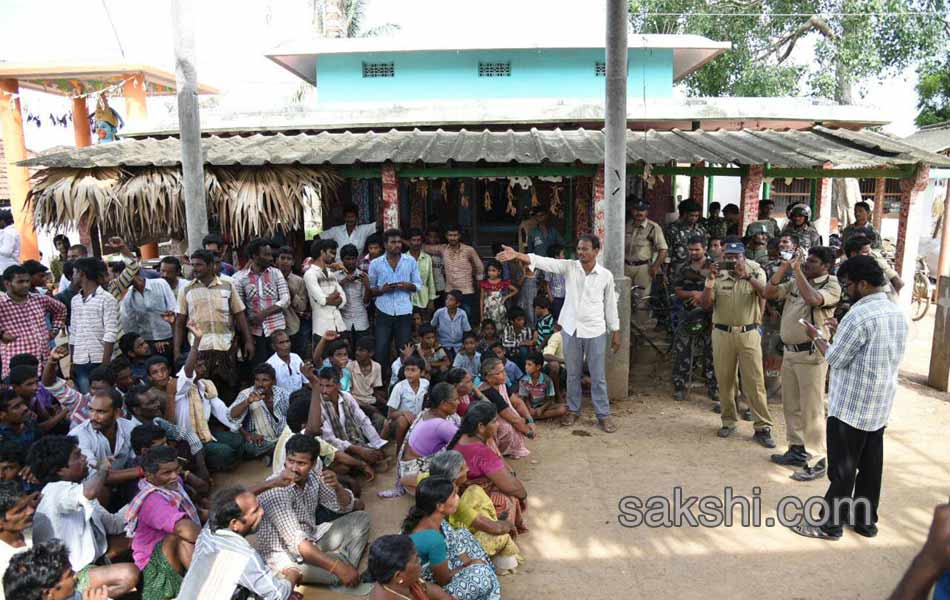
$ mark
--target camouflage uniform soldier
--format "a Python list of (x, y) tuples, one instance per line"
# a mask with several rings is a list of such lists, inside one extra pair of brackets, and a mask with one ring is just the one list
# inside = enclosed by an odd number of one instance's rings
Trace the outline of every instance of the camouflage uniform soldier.
[[(673, 360), (672, 378), (674, 387), (674, 400), (681, 401), (685, 399), (687, 381), (694, 365), (694, 360), (702, 360), (709, 395), (712, 400), (719, 402), (719, 393), (713, 363), (712, 345), (710, 331), (710, 314), (698, 304), (709, 269), (710, 262), (706, 255), (702, 238), (697, 236), (688, 241), (689, 260), (674, 277), (672, 284), (675, 294), (684, 303), (686, 311), (674, 336), (672, 348)], [(701, 356), (691, 356), (697, 335), (700, 339)]]
[(705, 245), (708, 241), (708, 233), (699, 222), (701, 209), (698, 204), (690, 200), (685, 200), (678, 205), (679, 219), (667, 226), (666, 235), (666, 241), (669, 247), (670, 267), (669, 272), (671, 276), (675, 275), (681, 266), (688, 262), (687, 244), (690, 239), (697, 236), (702, 238)]
[(805, 252), (813, 246), (817, 246), (821, 245), (821, 236), (814, 227), (810, 224), (811, 210), (807, 205), (801, 203), (792, 205), (788, 208), (787, 213), (789, 220), (779, 235), (790, 234), (798, 236), (799, 246)]
[(780, 230), (778, 223), (771, 215), (775, 205), (773, 201), (769, 199), (761, 199), (758, 204), (758, 211), (757, 220), (749, 225), (746, 230), (746, 237), (752, 235), (750, 228), (759, 223), (763, 223), (767, 230), (767, 234), (771, 238), (777, 237)]
[(747, 235), (750, 239), (745, 251), (745, 255), (747, 259), (754, 261), (763, 267), (768, 261), (768, 254), (767, 245), (770, 238), (768, 225), (769, 221), (757, 221), (750, 224), (747, 230)]
[(709, 203), (709, 216), (701, 220), (701, 224), (706, 231), (711, 237), (715, 237), (719, 239), (724, 239), (727, 234), (728, 223), (724, 217), (720, 215), (720, 203), (716, 202)]

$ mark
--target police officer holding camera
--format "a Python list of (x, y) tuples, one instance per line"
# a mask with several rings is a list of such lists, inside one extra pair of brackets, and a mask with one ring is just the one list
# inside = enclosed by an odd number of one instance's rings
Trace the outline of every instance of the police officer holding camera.
[(745, 248), (739, 237), (731, 236), (726, 239), (723, 261), (711, 265), (699, 302), (706, 308), (712, 308), (712, 342), (715, 374), (720, 390), (722, 426), (717, 434), (724, 439), (734, 434), (737, 426), (736, 390), (738, 383), (738, 371), (742, 376), (742, 387), (754, 417), (755, 441), (767, 448), (776, 447), (771, 435), (772, 421), (766, 399), (762, 361), (761, 337), (757, 327), (761, 321), (762, 307), (761, 297), (765, 290), (766, 280), (764, 272), (757, 263), (744, 259)]
[[(765, 298), (784, 301), (780, 330), (784, 351), (782, 367), (782, 398), (789, 447), (785, 453), (772, 455), (771, 460), (777, 464), (801, 467), (791, 478), (800, 481), (810, 481), (826, 474), (824, 394), (827, 363), (823, 355), (818, 352), (803, 323), (810, 323), (819, 329), (827, 339), (828, 333), (825, 323), (832, 316), (841, 296), (841, 288), (836, 278), (828, 275), (836, 260), (835, 251), (829, 247), (817, 246), (809, 249), (806, 258), (802, 250), (796, 250), (792, 258), (782, 263), (770, 280), (765, 291)], [(783, 283), (784, 276), (790, 270), (794, 278)], [(811, 467), (808, 462), (809, 456), (806, 450), (811, 452)]]

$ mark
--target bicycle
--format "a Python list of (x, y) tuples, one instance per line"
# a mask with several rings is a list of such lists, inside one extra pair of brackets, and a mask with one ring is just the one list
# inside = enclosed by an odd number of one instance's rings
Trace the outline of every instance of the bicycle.
[(929, 269), (924, 257), (917, 256), (917, 267), (915, 271), (912, 293), (911, 317), (913, 321), (919, 321), (927, 314), (931, 301), (931, 283), (929, 275)]

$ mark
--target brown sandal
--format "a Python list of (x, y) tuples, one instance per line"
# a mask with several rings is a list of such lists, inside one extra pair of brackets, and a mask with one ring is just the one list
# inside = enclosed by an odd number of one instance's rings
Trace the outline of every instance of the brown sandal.
[(613, 433), (617, 431), (617, 426), (613, 422), (610, 417), (606, 417), (603, 419), (599, 419), (598, 422), (600, 428), (606, 433)]

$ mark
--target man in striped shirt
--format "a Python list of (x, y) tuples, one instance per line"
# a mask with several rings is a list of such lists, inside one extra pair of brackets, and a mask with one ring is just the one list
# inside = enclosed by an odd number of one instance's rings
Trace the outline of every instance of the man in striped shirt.
[(906, 346), (908, 323), (901, 309), (889, 300), (883, 290), (886, 283), (884, 273), (872, 256), (857, 256), (844, 261), (837, 274), (844, 281), (853, 306), (839, 324), (830, 318), (826, 324), (835, 333), (834, 343), (827, 341), (813, 325), (806, 326), (809, 336), (826, 358), (831, 370), (827, 430), (828, 475), (830, 484), (824, 498), (832, 513), (827, 515), (825, 525), (815, 526), (803, 523), (793, 528), (796, 533), (807, 537), (836, 540), (841, 537), (843, 524), (849, 524), (859, 536), (874, 537), (877, 533), (877, 510), (880, 497), (883, 465), (883, 436), (897, 390), (899, 368)]
[(112, 357), (114, 345), (118, 337), (119, 325), (119, 306), (114, 296), (99, 286), (106, 274), (106, 264), (98, 258), (84, 258), (76, 261), (74, 268), (74, 277), (79, 279), (80, 292), (72, 298), (69, 342), (74, 379), (80, 392), (88, 393), (90, 384), (89, 377), (91, 372), (100, 365), (108, 365)]

